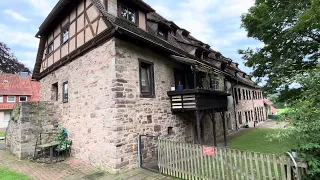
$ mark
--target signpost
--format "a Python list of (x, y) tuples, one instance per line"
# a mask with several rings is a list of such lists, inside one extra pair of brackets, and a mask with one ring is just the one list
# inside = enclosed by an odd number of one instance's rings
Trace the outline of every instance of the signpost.
[(203, 154), (206, 155), (211, 156), (215, 156), (214, 149), (215, 148), (211, 147), (203, 146)]

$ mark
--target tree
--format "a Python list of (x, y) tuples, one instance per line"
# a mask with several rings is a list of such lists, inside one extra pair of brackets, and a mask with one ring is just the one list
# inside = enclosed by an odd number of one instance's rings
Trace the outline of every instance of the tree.
[(301, 93), (289, 104), (290, 108), (285, 118), (290, 120), (290, 122), (285, 129), (279, 132), (274, 138), (285, 140), (287, 138), (293, 137), (297, 142), (299, 146), (299, 151), (308, 163), (309, 167), (308, 173), (312, 178), (316, 177), (320, 177), (320, 138), (319, 134), (320, 130), (320, 71), (320, 64), (316, 69), (306, 72), (302, 75), (295, 76), (295, 80), (301, 85)]
[(10, 48), (7, 47), (7, 45), (1, 42), (0, 43), (0, 73), (5, 73), (16, 74), (20, 72), (29, 72), (30, 74), (30, 70), (22, 63), (17, 60), (17, 59), (11, 51)]
[(294, 82), (293, 76), (299, 73), (301, 74), (315, 67), (319, 63), (320, 51), (320, 0), (256, 0), (255, 5), (249, 9), (247, 14), (242, 15), (242, 25), (248, 33), (248, 37), (251, 37), (263, 42), (264, 46), (255, 50), (249, 48), (246, 50), (239, 50), (239, 53), (242, 54), (246, 65), (254, 69), (252, 75), (260, 81), (264, 78), (267, 78), (265, 89), (270, 92), (274, 92), (278, 88), (289, 90), (288, 86)]

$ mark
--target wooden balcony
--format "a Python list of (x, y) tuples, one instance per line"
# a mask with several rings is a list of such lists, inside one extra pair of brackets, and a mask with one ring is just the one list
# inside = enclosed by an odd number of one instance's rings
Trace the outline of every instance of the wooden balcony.
[(211, 90), (205, 89), (188, 89), (184, 90), (179, 90), (166, 92), (170, 98), (171, 102), (171, 108), (173, 113), (181, 112), (194, 111), (201, 110), (220, 109), (227, 108), (228, 105), (227, 98), (230, 94), (222, 91)]

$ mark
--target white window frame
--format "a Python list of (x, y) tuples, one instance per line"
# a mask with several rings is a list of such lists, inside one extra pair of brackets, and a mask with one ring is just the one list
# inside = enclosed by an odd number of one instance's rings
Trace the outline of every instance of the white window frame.
[[(11, 112), (5, 111), (4, 112), (4, 117), (3, 121), (6, 122), (10, 121), (11, 117)], [(7, 113), (9, 113), (9, 119), (5, 119)]]
[[(27, 96), (19, 96), (19, 103), (20, 102), (27, 102), (28, 99)], [(26, 101), (21, 101), (20, 97), (21, 99), (21, 97), (25, 97), (26, 99)]]
[(68, 26), (64, 28), (62, 32), (62, 41), (61, 39), (62, 43), (63, 44), (69, 41), (69, 26)]
[(4, 102), (3, 101), (3, 96), (0, 96), (0, 103)]
[[(16, 96), (7, 96), (7, 102), (10, 103), (15, 103), (16, 101)], [(9, 97), (14, 97), (14, 101), (9, 101)]]

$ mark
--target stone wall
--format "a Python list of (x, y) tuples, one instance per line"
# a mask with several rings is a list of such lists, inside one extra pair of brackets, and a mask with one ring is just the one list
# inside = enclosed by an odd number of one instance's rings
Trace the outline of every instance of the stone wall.
[(33, 155), (34, 151), (34, 146), (39, 133), (50, 132), (56, 132), (59, 125), (59, 121), (61, 120), (61, 104), (56, 102), (24, 102), (16, 105), (15, 106), (12, 112), (10, 121), (6, 131), (6, 148), (12, 153), (16, 155), (20, 158), (25, 158)]
[[(118, 164), (117, 168), (122, 169), (132, 168), (137, 166), (137, 144), (138, 134), (148, 134), (175, 141), (188, 142), (193, 142), (194, 139), (192, 122), (194, 115), (183, 114), (174, 116), (171, 112), (170, 100), (167, 94), (174, 82), (174, 68), (180, 68), (180, 64), (159, 53), (153, 51), (147, 48), (144, 48), (116, 39), (116, 77), (122, 80), (114, 87), (115, 99), (115, 107), (117, 107), (117, 115), (114, 121), (117, 122), (118, 136), (117, 155), (118, 153)], [(142, 98), (140, 93), (139, 76), (139, 58), (154, 63), (155, 91), (155, 98)], [(168, 128), (172, 128), (173, 133), (169, 135)]]
[[(58, 83), (58, 100), (62, 105), (62, 123), (66, 127), (73, 142), (72, 155), (102, 169), (113, 172), (137, 167), (137, 144), (138, 134), (148, 134), (175, 141), (195, 143), (196, 139), (195, 122), (195, 115), (191, 113), (172, 114), (170, 102), (167, 92), (174, 83), (174, 68), (182, 68), (180, 64), (159, 52), (117, 39), (113, 39), (99, 46), (45, 77), (41, 80), (40, 101), (51, 101), (52, 85)], [(149, 61), (154, 63), (155, 93), (155, 98), (144, 98), (140, 96), (139, 73), (139, 58)], [(227, 128), (231, 131), (237, 130), (233, 104), (230, 104), (226, 116)], [(213, 137), (211, 121), (206, 114), (203, 121), (204, 141), (211, 141)], [(68, 103), (62, 103), (62, 88), (63, 82), (68, 82)], [(222, 136), (223, 132), (221, 116), (216, 112), (217, 136)], [(237, 109), (252, 108), (247, 102)], [(168, 134), (168, 128), (172, 129), (172, 133)], [(152, 153), (146, 153), (146, 156), (152, 156)]]
[(52, 84), (58, 83), (58, 101), (62, 103), (62, 87), (64, 82), (68, 82), (68, 102), (62, 104), (63, 114), (62, 122), (69, 133), (69, 138), (73, 141), (72, 148), (72, 156), (85, 161), (95, 166), (105, 170), (111, 171), (116, 168), (117, 162), (117, 154), (116, 147), (119, 142), (119, 128), (116, 119), (117, 107), (114, 103), (116, 94), (113, 91), (116, 85), (123, 81), (115, 77), (115, 42), (113, 39), (99, 46), (52, 73), (41, 79), (40, 92), (40, 101), (51, 101), (51, 90)]

